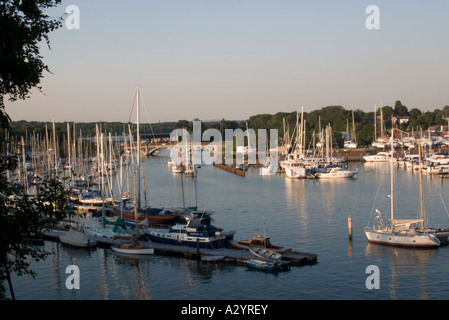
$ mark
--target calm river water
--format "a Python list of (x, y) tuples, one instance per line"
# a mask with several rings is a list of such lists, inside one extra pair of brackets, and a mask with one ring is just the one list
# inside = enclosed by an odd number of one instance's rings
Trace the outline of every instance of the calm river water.
[[(317, 264), (298, 267), (292, 266), (290, 271), (273, 274), (249, 270), (244, 266), (223, 262), (205, 262), (173, 256), (155, 255), (139, 258), (120, 257), (110, 249), (98, 248), (89, 250), (66, 247), (57, 242), (45, 241), (45, 248), (53, 254), (45, 260), (31, 265), (38, 275), (35, 279), (27, 276), (14, 277), (14, 287), (17, 300), (134, 300), (141, 299), (164, 300), (388, 300), (430, 299), (429, 300), (449, 299), (449, 246), (431, 250), (404, 249), (369, 244), (363, 232), (376, 208), (385, 213), (389, 210), (390, 169), (388, 164), (349, 163), (349, 168), (359, 170), (355, 178), (331, 181), (319, 180), (290, 180), (283, 175), (261, 176), (257, 168), (251, 168), (244, 178), (211, 166), (203, 166), (198, 170), (197, 201), (199, 207), (213, 211), (213, 225), (236, 231), (234, 239), (246, 239), (256, 235), (268, 234), (274, 244), (287, 246), (300, 251), (316, 253), (319, 258)], [(182, 205), (180, 175), (173, 175), (167, 164), (167, 156), (145, 159), (148, 202), (159, 205)], [(448, 208), (449, 180), (433, 176), (424, 176), (424, 201), (430, 224), (434, 226), (449, 226)], [(414, 217), (419, 215), (419, 174), (404, 168), (396, 168), (395, 202), (397, 216)], [(80, 288), (72, 290), (66, 288), (65, 282), (69, 275), (65, 272), (67, 265), (77, 265), (80, 271)], [(367, 289), (366, 282), (368, 277), (367, 268), (370, 264), (379, 267), (379, 289)], [(193, 201), (195, 188), (190, 180), (184, 179), (185, 201)], [(353, 233), (352, 242), (348, 236), (348, 216), (352, 219)]]

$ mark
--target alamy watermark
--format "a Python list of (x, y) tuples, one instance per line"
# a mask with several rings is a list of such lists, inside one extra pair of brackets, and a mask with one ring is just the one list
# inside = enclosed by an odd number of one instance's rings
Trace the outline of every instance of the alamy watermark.
[(366, 8), (365, 13), (367, 14), (371, 14), (366, 18), (365, 23), (365, 25), (368, 30), (372, 30), (376, 29), (376, 30), (380, 29), (380, 11), (378, 6), (374, 5), (370, 5)]
[[(202, 134), (201, 125), (201, 121), (193, 121), (193, 132), (191, 136), (186, 129), (175, 129), (170, 136), (170, 141), (175, 141), (178, 143), (170, 150), (170, 157), (175, 164), (181, 164), (190, 161), (195, 165), (205, 164), (210, 165), (214, 163), (223, 164), (223, 162), (228, 165), (234, 164), (234, 153), (235, 155), (235, 163), (239, 164), (243, 162), (246, 155), (248, 164), (260, 164), (265, 165), (278, 162), (278, 129), (269, 129), (269, 143), (268, 145), (267, 129), (258, 129), (257, 136), (254, 129), (248, 129), (244, 131), (241, 129), (224, 129), (224, 141), (221, 132), (217, 129), (207, 129)], [(197, 150), (199, 151), (203, 149), (209, 149), (211, 153), (203, 152), (191, 152)], [(202, 142), (211, 142), (203, 148)], [(248, 142), (245, 147), (245, 137)]]
[(69, 5), (68, 7), (67, 5), (65, 12), (67, 16), (65, 20), (65, 24), (66, 28), (70, 30), (75, 30), (73, 29), (79, 30), (80, 28), (80, 10), (78, 6), (74, 5)]
[(370, 290), (375, 289), (380, 289), (380, 271), (378, 266), (374, 265), (370, 265), (366, 268), (365, 272), (366, 274), (370, 274), (367, 278), (365, 282), (365, 284), (366, 288)]
[[(66, 7), (65, 14), (66, 12), (67, 16), (65, 20), (65, 25), (67, 29), (72, 30), (80, 30), (80, 8), (76, 5), (70, 5)], [(365, 25), (368, 30), (376, 30), (380, 29), (380, 10), (378, 6), (374, 5), (369, 5), (365, 10), (365, 14), (369, 14), (365, 21)]]
[(71, 274), (70, 275), (66, 280), (65, 284), (67, 289), (71, 290), (74, 289), (80, 289), (80, 271), (78, 266), (74, 265), (70, 265), (66, 267), (65, 273)]

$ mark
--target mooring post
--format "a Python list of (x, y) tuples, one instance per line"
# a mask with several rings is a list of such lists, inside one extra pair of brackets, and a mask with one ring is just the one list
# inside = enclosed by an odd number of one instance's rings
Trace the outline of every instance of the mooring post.
[(197, 259), (200, 260), (200, 249), (199, 244), (199, 240), (198, 237), (196, 243)]
[(349, 216), (348, 219), (348, 225), (349, 239), (352, 240), (352, 225), (351, 216)]

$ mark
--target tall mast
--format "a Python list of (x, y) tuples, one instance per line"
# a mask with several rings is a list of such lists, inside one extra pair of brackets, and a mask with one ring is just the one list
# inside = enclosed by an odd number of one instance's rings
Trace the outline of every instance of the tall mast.
[(54, 161), (54, 177), (56, 180), (57, 172), (57, 157), (56, 144), (56, 140), (55, 125), (54, 116), (52, 120), (53, 136), (53, 143)]
[(418, 142), (419, 154), (419, 168), (420, 186), (420, 199), (421, 213), (421, 217), (422, 221), (421, 224), (421, 228), (424, 228), (424, 217), (423, 200), (423, 196), (422, 177), (422, 171), (421, 152), (421, 142)]
[(375, 142), (377, 139), (377, 114), (376, 103), (374, 106), (374, 137), (373, 141)]
[[(136, 105), (137, 113), (137, 153), (136, 158), (137, 156), (136, 162), (136, 166), (135, 170), (140, 170), (140, 132), (139, 123), (140, 119), (139, 110), (140, 107), (139, 104), (140, 88), (138, 85), (136, 95), (136, 101), (137, 107)], [(136, 204), (139, 209), (141, 204), (140, 189), (140, 174), (136, 174), (137, 197), (136, 201), (137, 200)]]
[[(394, 180), (393, 161), (394, 149), (393, 144), (394, 130), (392, 127), (391, 132), (391, 157), (390, 162), (391, 182), (391, 191), (390, 195), (391, 203), (391, 218), (393, 224), (394, 214), (394, 185), (393, 187)], [(393, 229), (393, 225), (392, 223), (392, 227)]]
[(352, 138), (351, 140), (356, 143), (357, 140), (356, 139), (355, 123), (354, 115), (354, 111), (352, 111), (352, 132), (353, 130), (352, 134)]

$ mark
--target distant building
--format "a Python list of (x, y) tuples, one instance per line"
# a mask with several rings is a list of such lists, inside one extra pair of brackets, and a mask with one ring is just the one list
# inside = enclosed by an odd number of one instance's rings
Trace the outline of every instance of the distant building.
[(392, 118), (393, 122), (399, 125), (404, 125), (408, 124), (409, 120), (409, 116), (397, 116)]

